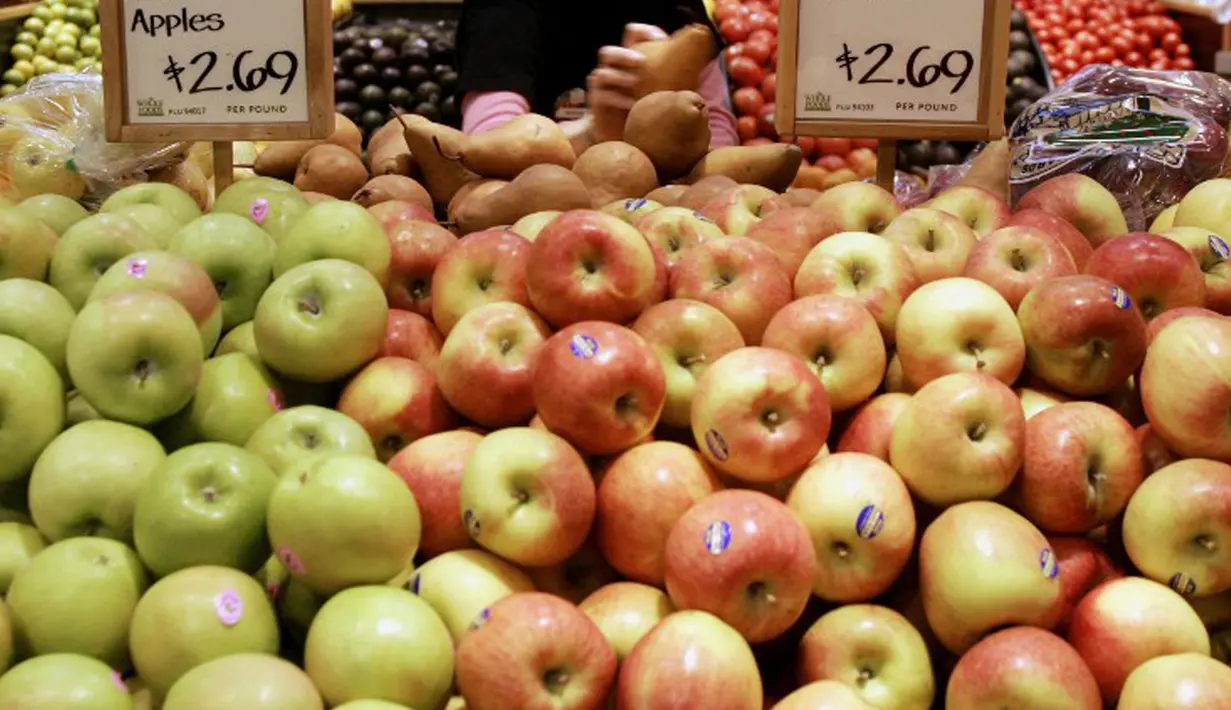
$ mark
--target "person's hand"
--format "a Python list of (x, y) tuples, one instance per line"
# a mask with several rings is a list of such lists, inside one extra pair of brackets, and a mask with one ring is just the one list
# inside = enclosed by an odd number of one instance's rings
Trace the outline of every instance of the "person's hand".
[(636, 100), (636, 91), (641, 80), (645, 59), (644, 55), (630, 47), (642, 42), (668, 39), (666, 32), (655, 26), (635, 23), (626, 25), (621, 47), (607, 46), (600, 49), (597, 66), (588, 77), (587, 84), (588, 102), (591, 114), (591, 134), (596, 142), (622, 139), (624, 125), (628, 112)]

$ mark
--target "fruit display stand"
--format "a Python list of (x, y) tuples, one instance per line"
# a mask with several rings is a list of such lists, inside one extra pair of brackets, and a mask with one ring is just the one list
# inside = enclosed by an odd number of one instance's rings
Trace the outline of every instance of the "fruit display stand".
[(1166, 0), (1163, 4), (1179, 26), (1181, 35), (1191, 48), (1191, 56), (1196, 68), (1206, 71), (1211, 71), (1226, 75), (1231, 75), (1231, 66), (1219, 63), (1219, 55), (1231, 52), (1231, 25), (1220, 21), (1214, 12), (1208, 7), (1196, 2), (1186, 2), (1182, 0)]

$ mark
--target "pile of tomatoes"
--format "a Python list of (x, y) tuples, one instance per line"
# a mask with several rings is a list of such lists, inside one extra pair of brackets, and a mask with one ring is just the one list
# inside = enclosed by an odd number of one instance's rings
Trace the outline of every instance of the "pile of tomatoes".
[(1107, 64), (1165, 70), (1190, 70), (1194, 68), (1190, 47), (1182, 40), (1179, 24), (1165, 13), (1165, 8), (1161, 3), (1145, 0), (1017, 0), (1017, 6), (1026, 15), (1028, 24), (1038, 40), (1050, 67), (1053, 80), (1058, 84), (1089, 64)]

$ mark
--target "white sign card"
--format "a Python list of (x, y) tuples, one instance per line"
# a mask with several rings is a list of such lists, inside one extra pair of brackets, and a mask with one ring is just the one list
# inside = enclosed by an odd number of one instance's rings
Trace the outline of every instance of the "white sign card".
[(309, 116), (304, 7), (302, 0), (214, 0), (186, 8), (185, 3), (162, 0), (123, 0), (125, 28), (127, 107), (129, 123), (304, 123)]

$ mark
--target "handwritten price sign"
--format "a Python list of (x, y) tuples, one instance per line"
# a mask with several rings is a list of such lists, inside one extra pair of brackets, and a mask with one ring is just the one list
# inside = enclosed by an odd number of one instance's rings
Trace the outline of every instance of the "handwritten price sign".
[[(107, 96), (109, 139), (118, 133), (125, 140), (271, 140), (319, 137), (332, 129), (331, 45), (328, 40), (329, 0), (105, 0), (102, 7), (104, 43), (118, 46), (104, 50), (108, 57), (122, 56), (122, 68), (114, 72)], [(124, 115), (113, 117), (113, 93)]]
[(777, 113), (778, 131), (791, 135), (838, 135), (859, 137), (985, 139), (1003, 134), (1004, 69), (1010, 8), (1007, 0), (782, 0)]

